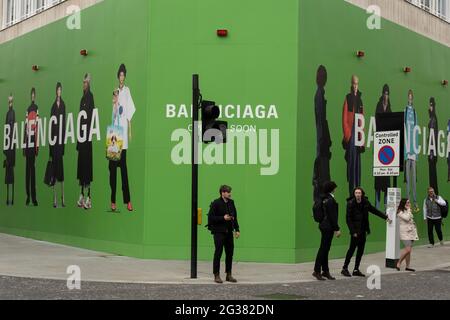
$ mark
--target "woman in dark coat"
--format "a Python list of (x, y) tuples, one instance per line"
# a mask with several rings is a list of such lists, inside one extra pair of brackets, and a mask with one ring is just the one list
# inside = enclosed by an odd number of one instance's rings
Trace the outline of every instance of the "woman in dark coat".
[[(429, 167), (429, 183), (430, 187), (434, 188), (436, 194), (439, 195), (438, 185), (437, 172), (437, 162), (438, 158), (437, 151), (436, 149), (436, 153), (432, 151), (428, 157)], [(429, 114), (430, 118), (428, 127), (431, 135), (431, 129), (434, 129), (435, 146), (438, 146), (438, 122), (436, 112), (436, 105), (435, 98), (431, 97), (429, 107)], [(428, 140), (430, 142), (430, 136)]]
[[(58, 82), (56, 86), (56, 99), (51, 109), (51, 117), (56, 117), (56, 122), (52, 122), (51, 133), (51, 139), (57, 143), (50, 147), (50, 157), (52, 161), (55, 180), (61, 184), (61, 206), (65, 208), (64, 185), (64, 171), (63, 160), (65, 149), (66, 114), (65, 104), (61, 96), (62, 92), (62, 85)], [(53, 206), (57, 209), (57, 202), (56, 183), (53, 187), (54, 201)]]
[[(94, 107), (95, 107), (93, 94), (90, 90), (91, 77), (90, 74), (86, 74), (83, 83), (83, 96), (80, 103), (80, 112), (85, 111), (87, 116), (86, 118), (82, 117), (80, 122), (80, 126), (79, 130), (84, 127), (86, 128), (86, 141), (82, 142), (78, 141), (77, 144), (78, 157), (77, 178), (81, 187), (81, 192), (78, 204), (80, 208), (88, 209), (92, 208), (91, 192), (90, 187), (91, 183), (93, 180), (93, 165), (92, 142), (89, 140), (92, 116)], [(85, 193), (87, 190), (87, 196), (85, 199)], [(80, 133), (82, 136), (83, 132)]]
[[(12, 144), (13, 133), (15, 122), (15, 112), (13, 109), (13, 98), (12, 93), (8, 99), (8, 111), (6, 115), (5, 125), (9, 126), (10, 131), (9, 132), (9, 140), (11, 143), (9, 150), (4, 150), (3, 152), (6, 158), (4, 163), (5, 171), (5, 183), (7, 187), (7, 200), (6, 205), (9, 206), (14, 204), (14, 172), (16, 153), (15, 147)], [(10, 185), (11, 187), (11, 200), (9, 196), (10, 192)]]
[[(387, 204), (387, 189), (390, 188), (390, 177), (375, 177), (376, 204), (376, 208), (380, 208), (381, 192), (385, 193), (384, 194), (384, 203)], [(383, 87), (382, 94), (376, 108), (376, 114), (385, 113), (392, 113), (390, 99), (389, 97), (390, 93), (389, 87), (386, 83)]]

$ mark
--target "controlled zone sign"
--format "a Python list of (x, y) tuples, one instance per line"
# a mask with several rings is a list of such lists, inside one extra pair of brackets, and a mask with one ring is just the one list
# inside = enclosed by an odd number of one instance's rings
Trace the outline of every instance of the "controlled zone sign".
[(400, 140), (401, 138), (400, 131), (386, 131), (384, 132), (376, 132), (374, 142), (374, 166), (373, 175), (374, 177), (393, 176), (400, 176)]

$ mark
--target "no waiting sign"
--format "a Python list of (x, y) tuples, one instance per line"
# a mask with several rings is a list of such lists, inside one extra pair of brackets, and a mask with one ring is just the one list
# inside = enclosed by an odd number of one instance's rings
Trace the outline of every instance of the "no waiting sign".
[(376, 132), (374, 142), (374, 165), (373, 176), (377, 177), (388, 176), (400, 176), (400, 131), (387, 131), (385, 132)]

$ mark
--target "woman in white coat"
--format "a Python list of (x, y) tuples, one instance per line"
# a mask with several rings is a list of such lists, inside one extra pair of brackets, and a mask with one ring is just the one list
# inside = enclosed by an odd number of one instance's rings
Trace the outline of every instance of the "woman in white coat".
[(413, 243), (419, 240), (416, 224), (415, 224), (410, 201), (407, 199), (402, 199), (398, 208), (397, 215), (399, 223), (400, 235), (400, 239), (403, 243), (405, 247), (404, 251), (402, 253), (396, 269), (400, 272), (401, 265), (404, 260), (406, 261), (406, 271), (416, 272), (415, 270), (410, 268), (411, 256)]

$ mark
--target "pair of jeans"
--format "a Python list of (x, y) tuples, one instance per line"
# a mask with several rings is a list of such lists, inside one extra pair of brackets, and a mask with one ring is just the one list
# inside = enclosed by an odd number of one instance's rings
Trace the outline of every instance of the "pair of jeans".
[(434, 229), (436, 229), (436, 232), (438, 236), (439, 241), (443, 241), (442, 226), (442, 219), (431, 219), (427, 218), (428, 230), (428, 235), (430, 244), (434, 245), (435, 244), (434, 235)]
[(214, 233), (214, 237), (215, 249), (213, 264), (213, 274), (220, 274), (220, 264), (223, 251), (225, 248), (226, 260), (226, 273), (232, 273), (232, 266), (234, 250), (234, 242), (233, 233), (234, 232), (230, 231), (225, 233), (223, 232), (218, 232)]
[(406, 170), (405, 168), (406, 174), (407, 196), (411, 201), (410, 195), (412, 191), (414, 206), (415, 205), (417, 205), (416, 186), (416, 161), (411, 159), (407, 159), (406, 162)]
[[(376, 192), (376, 197), (375, 195), (376, 201), (376, 205), (375, 205), (377, 209), (380, 209), (381, 203), (381, 195), (382, 191), (378, 190)], [(384, 204), (386, 207), (387, 201), (387, 192), (388, 191), (384, 192)]]
[(429, 164), (429, 185), (434, 189), (435, 193), (439, 195), (438, 181), (437, 174), (437, 158), (435, 157), (436, 158), (430, 159), (428, 160)]
[(33, 155), (27, 155), (26, 158), (26, 189), (27, 199), (31, 198), (33, 202), (37, 202), (36, 195), (36, 184), (35, 163), (36, 157), (33, 153)]
[(359, 270), (362, 258), (364, 254), (366, 241), (366, 234), (364, 234), (366, 233), (360, 234), (355, 238), (352, 234), (350, 246), (347, 253), (344, 266), (343, 269), (348, 270), (350, 263), (356, 249), (357, 249), (356, 260), (355, 262), (355, 266), (354, 270)]
[(322, 188), (324, 183), (331, 180), (330, 175), (330, 157), (326, 157), (324, 156), (318, 155), (315, 161), (314, 167), (313, 178), (314, 193), (313, 197), (315, 202), (320, 201), (320, 197), (322, 193)]
[(346, 151), (347, 171), (347, 178), (349, 185), (349, 195), (353, 195), (354, 189), (361, 185), (361, 155), (359, 149), (355, 144), (356, 143), (355, 130), (355, 125), (354, 123), (352, 130), (353, 133)]
[(333, 231), (325, 230), (321, 230), (321, 242), (320, 247), (318, 251), (315, 263), (314, 271), (317, 273), (323, 272), (328, 273), (329, 271), (329, 266), (328, 262), (329, 252), (331, 248), (332, 242), (334, 236), (334, 232)]
[(109, 161), (110, 180), (111, 196), (111, 203), (116, 203), (116, 199), (117, 177), (117, 168), (120, 168), (121, 172), (122, 188), (123, 198), (124, 204), (128, 204), (131, 200), (129, 187), (127, 167), (127, 150), (122, 150), (121, 157), (120, 161)]

